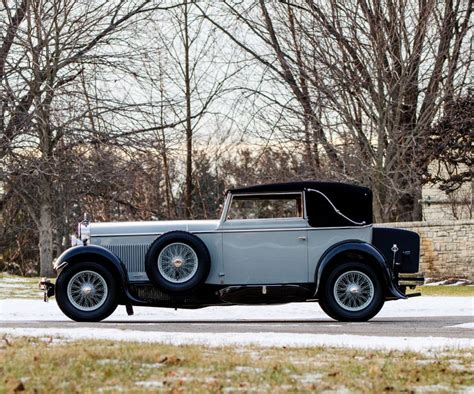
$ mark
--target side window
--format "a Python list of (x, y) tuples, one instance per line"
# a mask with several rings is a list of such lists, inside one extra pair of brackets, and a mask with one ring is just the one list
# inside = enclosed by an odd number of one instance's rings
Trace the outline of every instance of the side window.
[(255, 195), (235, 195), (232, 199), (231, 205), (228, 211), (227, 220), (246, 219), (260, 219), (283, 218), (296, 218), (303, 217), (303, 212), (302, 195), (300, 193), (296, 194)]

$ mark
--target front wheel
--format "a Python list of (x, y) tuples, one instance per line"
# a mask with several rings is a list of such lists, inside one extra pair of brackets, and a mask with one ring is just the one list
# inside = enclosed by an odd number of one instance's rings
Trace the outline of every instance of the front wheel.
[(114, 312), (117, 306), (117, 287), (113, 275), (106, 268), (99, 264), (94, 262), (80, 262), (69, 267), (60, 274), (56, 282), (56, 297), (58, 305), (64, 314), (73, 320), (80, 322), (96, 322), (104, 319)]
[(380, 310), (384, 303), (384, 296), (381, 282), (375, 271), (371, 267), (359, 262), (348, 262), (335, 267), (327, 278), (326, 282), (322, 284), (324, 286), (319, 302), (322, 309), (331, 317), (339, 321), (367, 321), (376, 315)]

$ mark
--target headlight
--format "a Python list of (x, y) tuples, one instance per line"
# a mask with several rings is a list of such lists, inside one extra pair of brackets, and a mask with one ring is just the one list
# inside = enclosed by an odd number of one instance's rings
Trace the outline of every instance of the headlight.
[(79, 239), (77, 238), (76, 234), (72, 234), (71, 236), (70, 234), (71, 246), (79, 246), (83, 245), (83, 242)]
[(85, 245), (90, 241), (90, 235), (89, 220), (87, 219), (87, 215), (84, 215), (84, 220), (78, 224), (77, 238)]

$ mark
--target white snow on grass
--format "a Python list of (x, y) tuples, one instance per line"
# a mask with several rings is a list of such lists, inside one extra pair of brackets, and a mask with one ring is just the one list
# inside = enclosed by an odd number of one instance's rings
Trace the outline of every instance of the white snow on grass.
[(418, 351), (428, 351), (438, 349), (458, 349), (474, 347), (474, 340), (467, 338), (421, 337), (397, 337), (323, 334), (304, 334), (269, 332), (229, 333), (214, 333), (164, 332), (111, 329), (69, 328), (0, 328), (0, 333), (13, 336), (58, 337), (73, 340), (102, 340), (129, 341), (151, 343), (155, 342), (174, 345), (187, 345), (191, 344), (211, 346), (219, 346), (254, 345), (264, 347), (314, 347), (318, 346), (389, 350)]
[(474, 329), (474, 323), (462, 323), (464, 324), (460, 324), (449, 326), (446, 327), (453, 328), (457, 328), (470, 329)]
[[(124, 306), (120, 306), (106, 321), (146, 322), (173, 321), (247, 321), (260, 320), (264, 321), (273, 320), (285, 321), (314, 320), (325, 320), (333, 322), (320, 308), (318, 304), (305, 302), (280, 305), (252, 306), (230, 306), (210, 307), (194, 310), (146, 307), (134, 307), (135, 315), (127, 316)], [(433, 297), (425, 296), (410, 299), (386, 302), (382, 310), (375, 318), (420, 317), (461, 316), (474, 316), (474, 297)], [(60, 310), (53, 298), (48, 304), (40, 300), (24, 299), (5, 299), (0, 301), (0, 321), (70, 321)]]
[(444, 286), (442, 285), (449, 286), (473, 286), (471, 281), (467, 279), (449, 279), (438, 281), (431, 281), (431, 279), (425, 277), (425, 281), (424, 286)]
[(139, 381), (135, 382), (136, 385), (141, 386), (148, 389), (162, 388), (164, 386), (163, 383), (164, 382), (151, 380), (149, 381)]
[[(177, 333), (114, 329), (98, 327), (91, 329), (86, 327), (62, 328), (25, 328), (1, 327), (1, 322), (58, 321), (70, 321), (59, 309), (54, 299), (47, 304), (39, 300), (21, 299), (0, 300), (0, 334), (19, 336), (58, 337), (67, 340), (96, 339), (167, 343), (176, 345), (189, 344), (197, 344), (214, 346), (239, 345), (308, 347), (317, 346), (348, 347), (373, 349), (426, 351), (432, 349), (454, 348), (461, 349), (474, 346), (474, 339), (465, 338), (417, 337), (394, 337), (349, 335), (252, 332), (242, 333), (224, 332), (226, 333), (184, 332)], [(259, 306), (237, 306), (211, 307), (195, 310), (143, 307), (134, 307), (135, 315), (129, 317), (121, 305), (107, 321), (134, 323), (138, 324), (166, 321), (210, 322), (221, 322), (221, 324), (231, 324), (235, 321), (258, 321), (283, 321), (295, 324), (299, 321), (318, 321), (323, 324), (336, 325), (319, 307), (317, 303), (294, 303), (283, 305)], [(420, 297), (406, 300), (387, 302), (375, 319), (385, 318), (456, 316), (474, 316), (474, 297)], [(474, 329), (474, 323), (464, 323), (452, 327), (468, 329)], [(257, 332), (259, 324), (253, 324)]]

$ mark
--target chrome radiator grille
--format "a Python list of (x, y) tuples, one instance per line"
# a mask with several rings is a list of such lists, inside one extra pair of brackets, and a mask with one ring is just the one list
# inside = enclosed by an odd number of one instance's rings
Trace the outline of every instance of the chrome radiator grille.
[(102, 245), (118, 256), (125, 265), (127, 269), (129, 276), (133, 273), (145, 273), (145, 256), (150, 244), (115, 244), (113, 245)]

